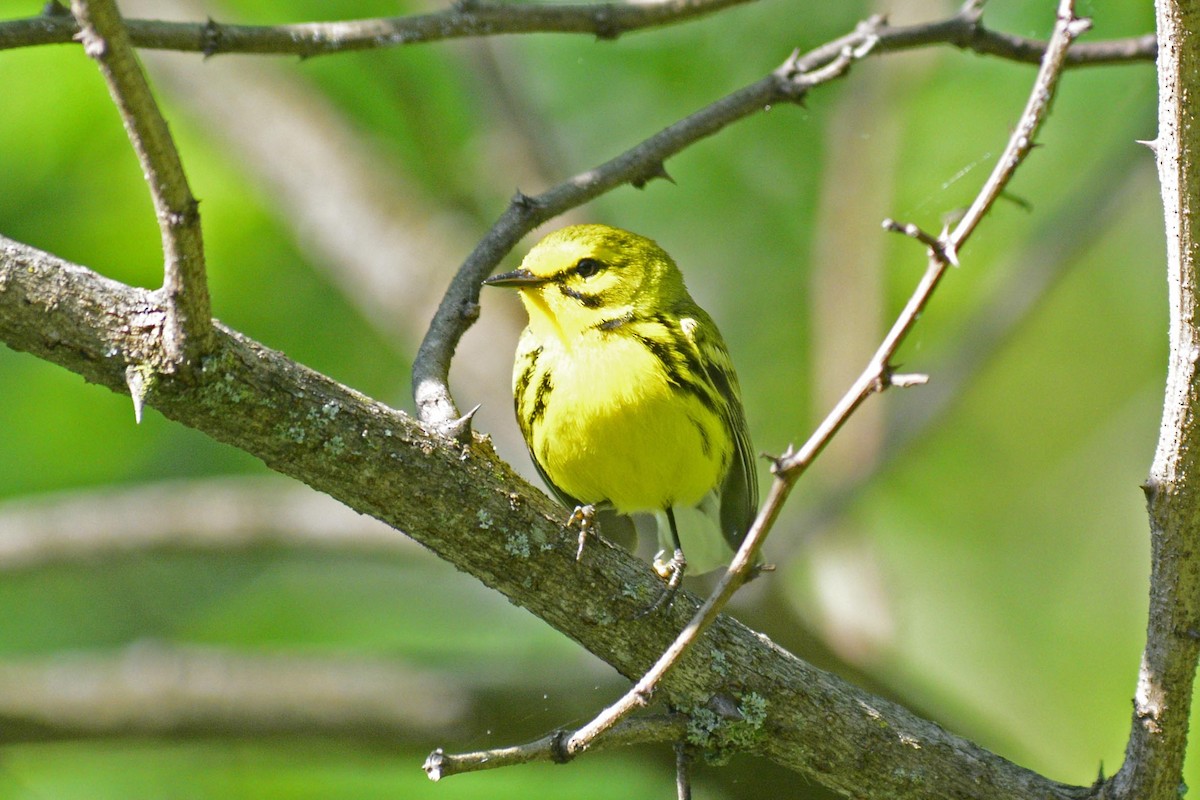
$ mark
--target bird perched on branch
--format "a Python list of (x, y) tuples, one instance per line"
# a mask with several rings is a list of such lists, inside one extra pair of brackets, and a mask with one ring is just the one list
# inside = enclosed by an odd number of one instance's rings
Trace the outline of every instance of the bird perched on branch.
[(517, 348), (513, 377), (516, 416), (536, 468), (558, 499), (575, 510), (570, 521), (581, 523), (580, 554), (595, 511), (610, 509), (620, 514), (653, 513), (657, 519), (660, 551), (653, 565), (668, 587), (649, 611), (672, 598), (688, 566), (701, 573), (724, 565), (742, 541), (757, 510), (757, 484), (738, 383), (726, 346), (713, 320), (688, 294), (681, 273), (670, 256), (651, 239), (609, 226), (592, 224), (567, 227), (549, 234), (530, 250), (518, 269), (486, 279), (485, 285), (516, 288), (530, 317)]

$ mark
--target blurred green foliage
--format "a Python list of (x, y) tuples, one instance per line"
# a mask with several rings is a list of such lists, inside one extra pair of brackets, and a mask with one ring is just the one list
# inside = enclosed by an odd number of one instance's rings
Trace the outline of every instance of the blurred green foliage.
[[(1155, 444), (1167, 348), (1163, 245), (1152, 158), (1133, 140), (1154, 138), (1155, 74), (1147, 63), (1069, 72), (1037, 149), (967, 249), (900, 355), (904, 370), (931, 372), (932, 385), (871, 400), (882, 433), (861, 450), (829, 454), (801, 484), (766, 549), (782, 569), (741, 601), (768, 635), (1018, 762), (1062, 781), (1087, 783), (1120, 767), (1145, 622), (1148, 536), (1140, 490)], [(315, 108), (352, 132), (381, 172), (406, 192), (413, 219), (452, 217), (442, 261), (402, 286), (430, 299), (388, 328), (366, 313), (275, 188), (177, 84), (164, 79), (159, 91), (202, 211), (215, 313), (227, 324), (374, 397), (407, 409), (409, 362), (439, 290), (518, 187), (530, 194), (604, 161), (692, 111), (767, 73), (790, 53), (844, 34), (869, 13), (887, 10), (897, 25), (950, 15), (954, 2), (785, 4), (762, 0), (698, 21), (597, 43), (584, 36), (540, 35), (448, 42), (315, 58), (217, 56), (247, 69), (261, 60)], [(373, 653), (457, 675), (489, 675), (494, 688), (582, 681), (586, 696), (501, 710), (441, 735), (387, 745), (295, 739), (55, 741), (0, 746), (0, 798), (666, 797), (673, 789), (668, 749), (588, 757), (567, 768), (528, 767), (428, 783), (418, 766), (431, 748), (472, 749), (530, 739), (614, 698), (622, 684), (562, 636), (425, 553), (388, 557), (270, 551), (217, 554), (139, 552), (11, 570), (0, 581), (0, 659), (114, 651), (143, 639), (264, 651)], [(812, 327), (815, 271), (862, 265), (819, 263), (815, 251), (854, 253), (871, 241), (877, 330), (822, 330), (823, 339), (855, 341), (846, 357), (858, 369), (925, 267), (920, 248), (877, 227), (888, 215), (935, 230), (982, 184), (1024, 103), (1034, 69), (943, 47), (870, 59), (799, 107), (774, 107), (692, 147), (666, 164), (673, 181), (617, 190), (576, 213), (652, 235), (680, 261), (697, 298), (718, 318), (739, 369), (756, 447), (772, 454), (803, 438), (829, 406), (813, 389), (819, 364)], [(72, 45), (0, 52), (0, 232), (136, 286), (161, 282), (158, 232), (139, 169), (95, 67)], [(121, 491), (159, 480), (265, 473), (258, 461), (150, 413), (135, 427), (130, 402), (31, 357), (0, 348), (0, 501), (82, 490)], [(230, 0), (179, 18), (268, 23), (397, 14), (392, 0)], [(698, 798), (820, 791), (752, 759), (700, 772)], [(491, 385), (455, 385), (462, 406), (484, 402), (481, 428), (495, 434), (501, 453), (526, 469), (502, 376)], [(1152, 31), (1150, 4), (1093, 0), (1078, 9), (1096, 22), (1088, 41)], [(484, 319), (504, 318), (508, 340), (469, 334), (459, 352), (508, 368), (517, 315), (504, 298), (484, 296)], [(1044, 38), (1054, 3), (1011, 0), (987, 5), (988, 26)], [(898, 450), (888, 444), (914, 420), (957, 358), (973, 371), (937, 417)], [(1021, 321), (977, 351), (1001, 301), (1032, 292)], [(0, 20), (39, 13), (33, 0), (0, 0)], [(203, 80), (210, 63), (191, 55), (168, 57)], [(872, 475), (847, 498), (834, 494), (858, 468)], [(521, 147), (543, 158), (540, 171), (515, 169)], [(836, 188), (852, 200), (833, 211), (825, 205)], [(1032, 270), (1055, 271), (1041, 289)], [(836, 121), (862, 120), (849, 136)]]

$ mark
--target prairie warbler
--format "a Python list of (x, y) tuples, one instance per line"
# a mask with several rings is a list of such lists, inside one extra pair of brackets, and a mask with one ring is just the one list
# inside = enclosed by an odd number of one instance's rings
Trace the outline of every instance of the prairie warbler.
[(723, 339), (711, 317), (693, 301), (672, 258), (651, 239), (608, 226), (595, 224), (566, 227), (546, 236), (527, 255), (518, 269), (486, 279), (485, 285), (517, 288), (530, 320), (517, 346), (513, 382), (516, 415), (536, 468), (555, 495), (582, 520), (585, 533), (595, 510), (610, 509), (622, 515), (649, 512), (657, 516), (660, 551), (654, 566), (669, 588), (659, 602), (672, 596), (688, 566), (701, 573), (723, 565), (743, 539), (756, 512), (758, 490), (737, 379)]

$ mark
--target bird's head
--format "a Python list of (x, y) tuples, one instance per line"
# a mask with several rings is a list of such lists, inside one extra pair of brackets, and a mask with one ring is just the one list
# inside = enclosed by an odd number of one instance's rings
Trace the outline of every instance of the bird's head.
[(670, 309), (678, 299), (687, 297), (681, 274), (670, 256), (652, 240), (627, 231), (599, 224), (568, 226), (549, 234), (531, 249), (517, 270), (488, 278), (484, 284), (517, 288), (529, 314), (531, 327), (567, 340), (607, 321), (648, 311)]

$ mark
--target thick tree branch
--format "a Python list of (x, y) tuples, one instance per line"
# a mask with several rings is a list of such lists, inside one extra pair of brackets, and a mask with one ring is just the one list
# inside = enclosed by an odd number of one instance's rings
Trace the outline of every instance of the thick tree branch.
[(97, 62), (137, 155), (151, 193), (160, 230), (164, 254), (164, 286), (167, 314), (163, 329), (165, 362), (130, 364), (129, 381), (138, 418), (141, 410), (140, 391), (146, 380), (144, 368), (172, 371), (180, 367), (194, 367), (200, 356), (206, 352), (211, 338), (211, 307), (205, 273), (204, 253), (198, 206), (187, 183), (182, 164), (167, 125), (158, 108), (113, 0), (73, 0), (72, 11), (79, 26), (78, 36), (87, 54)]
[[(133, 19), (126, 21), (135, 47), (202, 53), (208, 56), (225, 53), (285, 54), (306, 57), (356, 50), (384, 48), (456, 38), (540, 32), (589, 34), (601, 39), (614, 39), (630, 31), (679, 23), (751, 0), (658, 0), (646, 3), (612, 3), (553, 5), (522, 5), (481, 2), (460, 2), (445, 11), (402, 17), (272, 25), (231, 25), (213, 21), (188, 23)], [(962, 12), (944, 21), (880, 30), (880, 52), (941, 44), (1024, 63), (1039, 64), (1046, 50), (1046, 42), (989, 30), (980, 23), (981, 2), (968, 2)], [(0, 22), (0, 49), (71, 42), (78, 30), (71, 18), (55, 12), (52, 4), (50, 12), (39, 17)], [(1153, 35), (1086, 44), (1073, 49), (1067, 64), (1081, 66), (1155, 60), (1156, 44)]]
[(1111, 784), (1108, 796), (1144, 800), (1169, 800), (1185, 793), (1182, 772), (1195, 674), (1200, 653), (1200, 542), (1196, 525), (1200, 509), (1200, 333), (1199, 319), (1200, 207), (1200, 128), (1194, 122), (1194, 99), (1200, 90), (1200, 5), (1194, 0), (1157, 0), (1156, 5), (1160, 48), (1158, 137), (1155, 149), (1165, 217), (1170, 315), (1170, 354), (1160, 438), (1145, 487), (1151, 534), (1151, 579), (1148, 630), (1134, 701), (1133, 721), (1125, 762)]
[[(576, 534), (562, 528), (560, 508), (520, 479), (478, 438), (464, 446), (428, 434), (409, 417), (360, 395), (222, 326), (213, 326), (214, 347), (193, 381), (157, 374), (149, 384), (145, 402), (166, 415), (262, 458), (267, 464), (396, 527), (572, 637), (630, 678), (643, 674), (682, 627), (695, 598), (682, 594), (672, 608), (650, 620), (627, 619), (659, 592), (661, 584), (644, 562), (620, 548), (593, 543), (581, 564), (575, 561)], [(699, 747), (732, 748), (766, 757), (836, 790), (855, 795), (903, 798), (1079, 798), (1088, 790), (1051, 782), (795, 658), (728, 617), (720, 617), (660, 686), (659, 697), (694, 720), (688, 735)], [(126, 392), (124, 365), (154, 356), (166, 311), (153, 293), (128, 287), (24, 245), (0, 238), (0, 341), (67, 368), (115, 391)]]

